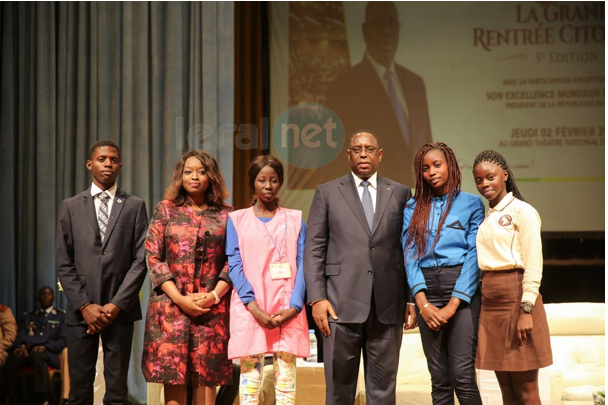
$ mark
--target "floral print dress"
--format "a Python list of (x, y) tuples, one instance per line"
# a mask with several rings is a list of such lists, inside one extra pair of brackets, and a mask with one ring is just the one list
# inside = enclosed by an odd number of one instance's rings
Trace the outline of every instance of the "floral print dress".
[(211, 292), (220, 279), (229, 282), (227, 259), (225, 253), (225, 232), (228, 215), (234, 208), (227, 206), (198, 211), (187, 205), (179, 207), (165, 199), (157, 205), (149, 227), (145, 246), (148, 269), (153, 288), (147, 308), (142, 367), (146, 381), (175, 385), (185, 385), (190, 372), (198, 373), (198, 384), (212, 386), (229, 384), (232, 380), (232, 367), (227, 355), (227, 347), (229, 336), (229, 294), (225, 294), (219, 303), (212, 306), (211, 311), (198, 317), (192, 317), (184, 313), (159, 287), (166, 281), (173, 280), (182, 295), (198, 292)]

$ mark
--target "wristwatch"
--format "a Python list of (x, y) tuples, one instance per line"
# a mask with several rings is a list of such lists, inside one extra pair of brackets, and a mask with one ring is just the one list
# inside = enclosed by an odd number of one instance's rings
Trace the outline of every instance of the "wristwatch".
[(532, 303), (528, 302), (522, 302), (520, 305), (520, 307), (524, 313), (531, 314), (532, 314), (534, 307), (534, 306)]

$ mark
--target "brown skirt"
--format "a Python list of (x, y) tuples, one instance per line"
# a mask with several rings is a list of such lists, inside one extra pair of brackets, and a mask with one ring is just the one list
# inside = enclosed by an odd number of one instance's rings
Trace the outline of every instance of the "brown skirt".
[(481, 285), (482, 301), (478, 335), (478, 343), (476, 359), (476, 368), (481, 369), (499, 371), (524, 371), (538, 369), (553, 364), (549, 330), (541, 295), (539, 295), (534, 306), (533, 317), (533, 328), (531, 334), (520, 347), (517, 335), (517, 322), (519, 317), (522, 292), (523, 270), (519, 269), (501, 271), (484, 271)]

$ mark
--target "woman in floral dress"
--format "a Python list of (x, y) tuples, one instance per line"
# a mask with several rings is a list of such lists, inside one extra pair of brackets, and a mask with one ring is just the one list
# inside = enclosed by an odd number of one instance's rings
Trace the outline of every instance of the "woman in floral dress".
[(232, 366), (227, 356), (229, 303), (229, 298), (226, 294), (230, 287), (225, 249), (225, 233), (228, 214), (233, 208), (224, 204), (228, 193), (216, 160), (208, 152), (193, 150), (184, 154), (175, 166), (171, 185), (166, 190), (165, 199), (158, 204), (151, 221), (145, 246), (147, 263), (153, 288), (147, 310), (142, 367), (146, 381), (164, 384), (166, 405), (186, 404), (188, 379), (193, 380), (193, 404), (215, 404), (216, 385), (229, 384), (232, 380)]

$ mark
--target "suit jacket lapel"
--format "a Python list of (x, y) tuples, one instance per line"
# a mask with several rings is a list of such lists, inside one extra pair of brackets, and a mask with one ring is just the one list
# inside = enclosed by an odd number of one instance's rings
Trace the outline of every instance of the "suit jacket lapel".
[(91, 194), (91, 190), (90, 188), (83, 193), (86, 214), (93, 231), (96, 236), (99, 237), (100, 233), (98, 224), (97, 220), (97, 216), (95, 208), (94, 198)]
[(342, 179), (339, 189), (353, 213), (362, 226), (365, 230), (368, 235), (371, 235), (371, 231), (369, 228), (362, 205), (361, 200), (357, 192), (355, 182), (351, 173), (350, 172), (347, 176)]
[(113, 231), (117, 221), (124, 206), (126, 197), (125, 193), (118, 188), (113, 202), (107, 229), (105, 235), (103, 244), (102, 249), (105, 249)]
[(378, 175), (377, 180), (378, 189), (377, 187), (376, 207), (374, 217), (373, 227), (372, 234), (373, 235), (377, 229), (380, 222), (383, 216), (393, 192), (393, 187), (390, 187), (390, 183), (386, 181), (383, 177), (379, 176)]

